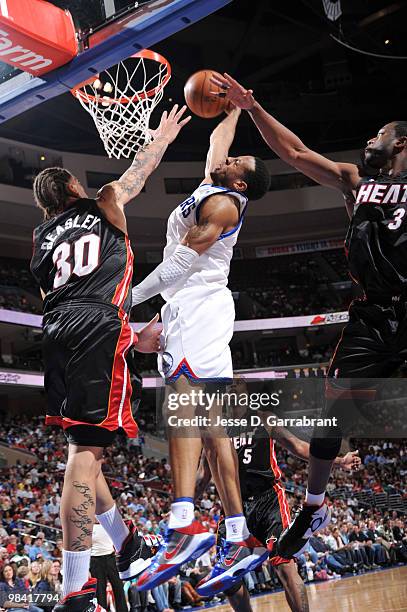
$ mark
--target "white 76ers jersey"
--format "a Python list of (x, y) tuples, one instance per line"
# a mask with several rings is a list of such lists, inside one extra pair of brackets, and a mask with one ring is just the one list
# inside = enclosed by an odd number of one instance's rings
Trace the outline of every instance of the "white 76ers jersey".
[(239, 203), (239, 222), (233, 230), (221, 235), (217, 241), (198, 258), (186, 276), (178, 283), (163, 292), (162, 296), (167, 302), (183, 289), (198, 287), (215, 289), (216, 287), (223, 288), (227, 286), (230, 263), (233, 253), (233, 248), (236, 243), (247, 205), (247, 198), (241, 193), (209, 184), (202, 184), (193, 192), (191, 196), (179, 205), (170, 215), (167, 226), (167, 242), (163, 255), (163, 261), (171, 256), (190, 228), (198, 223), (200, 208), (205, 199), (214, 194), (225, 194), (232, 195)]

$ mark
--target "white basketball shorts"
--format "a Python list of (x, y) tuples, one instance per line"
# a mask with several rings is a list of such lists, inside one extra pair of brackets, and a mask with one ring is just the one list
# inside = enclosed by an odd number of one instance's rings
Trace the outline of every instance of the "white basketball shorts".
[(191, 380), (229, 380), (233, 378), (232, 360), (229, 345), (233, 335), (235, 312), (233, 298), (229, 290), (225, 288), (210, 292), (204, 291), (200, 288), (189, 288), (180, 292), (163, 306), (161, 313), (163, 325), (163, 349), (158, 358), (158, 367), (161, 374), (168, 382), (176, 380), (183, 374)]

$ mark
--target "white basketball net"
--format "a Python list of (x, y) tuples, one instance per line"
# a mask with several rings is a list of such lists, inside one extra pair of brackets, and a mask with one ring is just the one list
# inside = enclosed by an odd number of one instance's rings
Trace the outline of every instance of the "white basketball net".
[(128, 158), (134, 156), (140, 149), (151, 141), (152, 137), (149, 131), (149, 124), (151, 113), (163, 97), (164, 88), (170, 77), (169, 64), (143, 57), (137, 55), (121, 62), (117, 66), (105, 71), (87, 83), (83, 84), (72, 90), (73, 95), (77, 98), (83, 107), (92, 117), (109, 158)]

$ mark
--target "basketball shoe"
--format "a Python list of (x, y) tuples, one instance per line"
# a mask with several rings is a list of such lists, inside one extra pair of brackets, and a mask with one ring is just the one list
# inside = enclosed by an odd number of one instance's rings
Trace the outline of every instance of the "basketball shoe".
[(120, 551), (116, 552), (116, 563), (120, 578), (123, 580), (129, 580), (139, 575), (151, 564), (151, 560), (153, 555), (151, 542), (149, 546), (145, 537), (139, 535), (136, 527), (132, 521), (125, 521), (129, 529), (129, 534), (122, 544)]
[(251, 534), (248, 538), (240, 542), (229, 542), (223, 539), (218, 554), (218, 559), (210, 574), (201, 581), (196, 589), (199, 596), (212, 596), (219, 592), (227, 590), (235, 583), (241, 579), (243, 575), (253, 570), (265, 561), (269, 556), (269, 551)]
[(83, 585), (80, 591), (69, 593), (54, 606), (52, 612), (107, 612), (98, 603), (96, 597), (96, 591), (97, 581), (95, 578), (91, 578)]
[(198, 521), (195, 521), (188, 527), (176, 529), (168, 529), (163, 542), (157, 553), (153, 558), (151, 564), (143, 573), (139, 578), (137, 585), (137, 589), (142, 591), (151, 589), (166, 581), (177, 573), (181, 565), (198, 558), (205, 552), (215, 544), (215, 536), (204, 529)]
[(285, 558), (290, 558), (298, 556), (303, 553), (307, 546), (310, 538), (317, 532), (323, 529), (330, 523), (331, 517), (331, 513), (329, 508), (325, 502), (321, 506), (305, 505), (299, 510), (290, 526), (282, 532), (277, 544), (277, 550), (279, 555)]

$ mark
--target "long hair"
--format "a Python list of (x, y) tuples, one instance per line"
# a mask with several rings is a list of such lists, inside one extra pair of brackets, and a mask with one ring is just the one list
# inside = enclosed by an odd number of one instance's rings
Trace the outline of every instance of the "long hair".
[(69, 171), (63, 168), (53, 167), (42, 170), (36, 177), (33, 186), (35, 200), (37, 205), (43, 212), (45, 221), (61, 213), (65, 208), (68, 199), (71, 195), (68, 189), (68, 185), (73, 177)]

